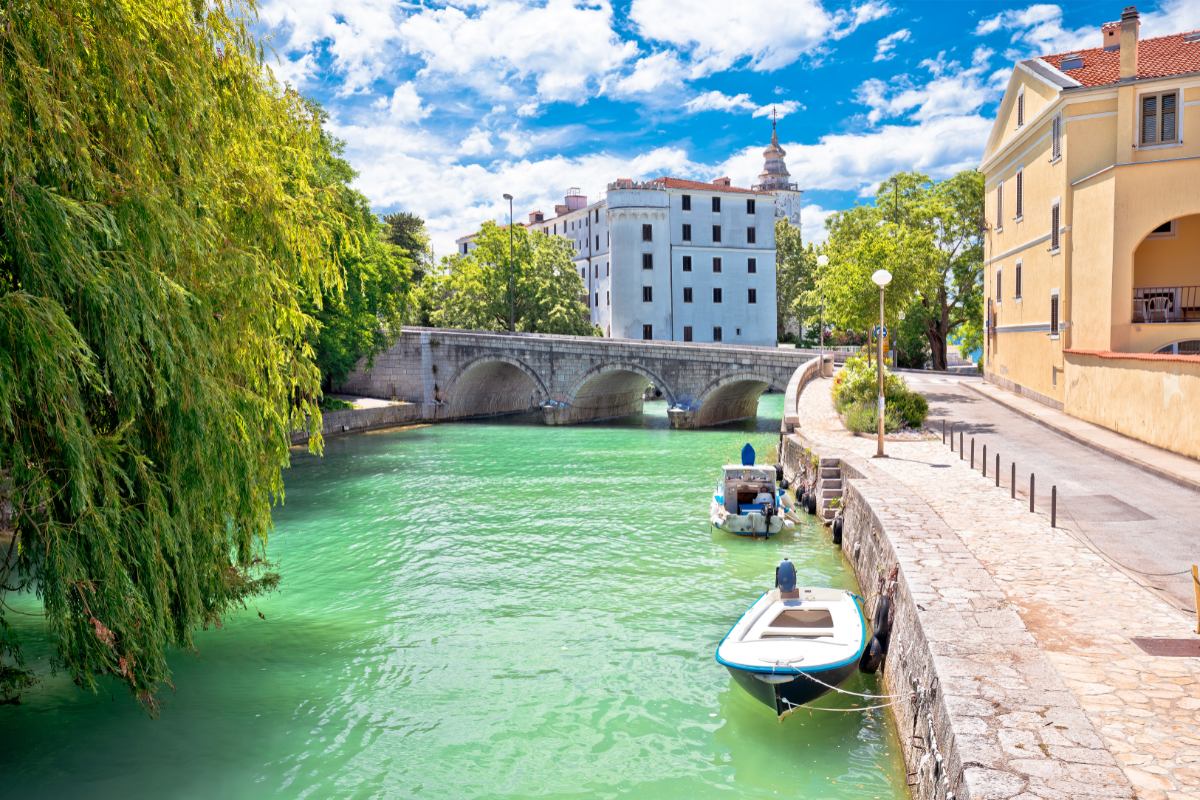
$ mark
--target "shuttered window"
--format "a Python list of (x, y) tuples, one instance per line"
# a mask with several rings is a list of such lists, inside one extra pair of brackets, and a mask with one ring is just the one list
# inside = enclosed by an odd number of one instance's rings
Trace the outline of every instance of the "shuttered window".
[(647, 242), (652, 241), (652, 224), (642, 224), (642, 241)]
[(712, 202), (711, 204), (713, 212), (721, 212), (721, 197), (711, 197)]
[(1017, 96), (1017, 126), (1018, 128), (1024, 125), (1025, 121), (1025, 97), (1024, 88), (1022, 87)]
[(1018, 261), (1015, 266), (1014, 279), (1014, 299), (1020, 299), (1022, 295), (1022, 269), (1023, 265), (1021, 261)]
[(693, 342), (692, 326), (683, 326), (683, 342)]
[(643, 324), (643, 340), (653, 340), (653, 326), (649, 324)]
[(693, 289), (690, 287), (683, 287), (683, 303), (693, 303)]
[(756, 244), (756, 227), (749, 227), (747, 230), (747, 244)]
[(1059, 332), (1059, 295), (1056, 293), (1051, 295), (1051, 317), (1050, 326), (1052, 335), (1057, 335)]
[(643, 286), (642, 296), (643, 302), (652, 302), (653, 298), (652, 286)]
[(750, 288), (748, 291), (748, 304), (756, 304), (757, 301), (756, 296), (756, 289)]
[(1000, 231), (1003, 227), (1004, 186), (1002, 182), (997, 184), (996, 207), (996, 229)]
[(1015, 219), (1019, 219), (1023, 218), (1023, 169), (1016, 172), (1015, 183)]
[(650, 253), (643, 253), (643, 269), (653, 269), (653, 255)]
[(747, 215), (754, 215), (756, 212), (756, 201), (750, 198), (747, 202)]
[(1140, 141), (1141, 145), (1177, 143), (1178, 139), (1178, 93), (1173, 91), (1141, 96), (1141, 126)]
[(1052, 141), (1051, 146), (1051, 160), (1056, 160), (1062, 157), (1062, 118), (1061, 114), (1053, 118), (1052, 123), (1051, 137)]
[(713, 288), (713, 302), (716, 304), (722, 303), (722, 288)]
[(1002, 268), (997, 268), (995, 282), (995, 299), (997, 303), (1002, 303)]
[(722, 273), (722, 259), (719, 257), (713, 257), (713, 273)]
[(692, 256), (688, 255), (682, 256), (682, 272), (692, 272)]
[(712, 228), (712, 241), (715, 243), (722, 242), (722, 237), (721, 226), (715, 224)]
[(691, 241), (692, 237), (690, 224), (683, 224), (682, 229), (682, 241)]
[(713, 331), (713, 342), (722, 342), (722, 328), (719, 326), (714, 326)]
[(749, 258), (747, 264), (748, 274), (755, 274), (757, 271), (757, 264), (755, 258)]
[(681, 205), (683, 211), (691, 211), (691, 195), (681, 195)]
[(1051, 214), (1051, 251), (1058, 251), (1060, 247), (1060, 205), (1056, 203), (1052, 205)]

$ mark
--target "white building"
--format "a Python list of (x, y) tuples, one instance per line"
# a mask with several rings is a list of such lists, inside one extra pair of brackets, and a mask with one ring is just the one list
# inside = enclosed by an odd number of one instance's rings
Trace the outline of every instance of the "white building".
[[(781, 217), (800, 225), (800, 190), (790, 181), (774, 129), (771, 144), (764, 152), (766, 163), (759, 183), (750, 188), (732, 187), (729, 177), (706, 183), (663, 177), (644, 182), (621, 179), (608, 185), (605, 199), (591, 204), (574, 188), (548, 219), (539, 211), (529, 214), (528, 227), (572, 240), (577, 256), (573, 259), (585, 284), (591, 321), (609, 337), (774, 346), (776, 342), (775, 221)], [(457, 239), (459, 253), (470, 252), (472, 236)]]

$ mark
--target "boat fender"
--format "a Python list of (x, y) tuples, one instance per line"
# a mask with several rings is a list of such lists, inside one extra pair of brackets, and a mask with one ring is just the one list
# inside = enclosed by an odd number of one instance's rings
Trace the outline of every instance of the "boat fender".
[(789, 486), (789, 482), (785, 479), (779, 479), (778, 484), (779, 489), (787, 490)]
[(885, 595), (879, 598), (874, 614), (874, 622), (873, 627), (874, 637), (882, 643), (886, 645), (890, 636), (890, 619), (892, 604), (891, 598)]
[(809, 514), (814, 515), (817, 513), (817, 503), (816, 498), (814, 493), (810, 493), (808, 499), (807, 510)]
[(843, 517), (838, 517), (833, 521), (832, 528), (832, 542), (839, 545), (842, 543), (843, 529)]
[(776, 570), (775, 581), (775, 586), (783, 591), (793, 591), (796, 587), (796, 573), (794, 564), (785, 558), (778, 566)]
[(877, 638), (872, 637), (870, 642), (863, 652), (860, 661), (859, 667), (860, 671), (866, 674), (875, 674), (878, 670), (883, 660), (884, 654), (884, 648), (882, 643)]
[(784, 468), (782, 463), (776, 463), (774, 467), (776, 474), (776, 478), (777, 482), (784, 480)]

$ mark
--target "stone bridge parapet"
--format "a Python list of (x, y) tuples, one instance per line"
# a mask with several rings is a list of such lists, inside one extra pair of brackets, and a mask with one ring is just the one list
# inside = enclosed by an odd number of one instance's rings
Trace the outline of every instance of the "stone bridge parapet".
[(568, 424), (613, 418), (642, 412), (643, 392), (651, 383), (665, 395), (672, 427), (698, 428), (754, 417), (759, 396), (770, 387), (783, 392), (796, 369), (813, 356), (808, 350), (691, 343), (406, 327), (395, 345), (377, 357), (371, 369), (352, 372), (339, 391), (422, 404), (425, 420), (452, 420), (540, 410), (547, 424)]

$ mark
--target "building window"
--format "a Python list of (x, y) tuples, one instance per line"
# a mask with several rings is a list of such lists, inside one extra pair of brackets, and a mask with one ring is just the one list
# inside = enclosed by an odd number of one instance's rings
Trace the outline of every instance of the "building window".
[(691, 224), (684, 224), (682, 227), (682, 241), (691, 241)]
[(691, 211), (691, 195), (681, 195), (682, 211)]
[(721, 212), (721, 197), (712, 197), (712, 212)]
[(600, 248), (599, 240), (599, 236), (597, 234), (595, 237), (595, 249), (598, 251)]
[(995, 302), (998, 304), (1002, 302), (1002, 268), (998, 267), (996, 271), (995, 282)]
[(722, 330), (720, 326), (714, 326), (713, 331), (713, 342), (722, 342)]
[(692, 287), (683, 287), (683, 303), (693, 303), (693, 292)]
[(693, 342), (692, 326), (683, 326), (683, 342)]
[(606, 232), (606, 246), (610, 246), (610, 232)]
[(1059, 304), (1059, 294), (1057, 290), (1053, 290), (1051, 296), (1051, 308), (1050, 321), (1051, 335), (1055, 337), (1059, 335), (1060, 329), (1060, 322), (1059, 317), (1060, 313)]
[(653, 299), (652, 294), (652, 286), (642, 286), (642, 298), (643, 302), (652, 302)]
[(651, 324), (643, 324), (643, 340), (653, 340), (652, 326)]
[(598, 292), (596, 292), (595, 295), (595, 307), (598, 308), (599, 306)]
[(642, 265), (643, 269), (653, 269), (653, 255), (650, 253), (642, 253)]
[(611, 305), (610, 292), (606, 290), (606, 306), (610, 306)]
[(610, 275), (610, 269), (609, 262), (606, 262), (606, 277)]
[(718, 304), (722, 303), (722, 289), (719, 287), (713, 287), (713, 303)]
[(1178, 141), (1177, 109), (1178, 92), (1172, 91), (1142, 96), (1140, 100), (1140, 107), (1142, 115), (1140, 141), (1141, 145), (1156, 144), (1170, 144)]
[(1017, 96), (1017, 127), (1018, 129), (1025, 124), (1025, 92), (1024, 87), (1021, 87)]
[(748, 227), (747, 230), (747, 244), (756, 244), (756, 227)]
[(722, 273), (722, 262), (721, 257), (713, 257), (713, 273)]
[(595, 209), (595, 222), (598, 223), (599, 221), (599, 209)]
[(1020, 221), (1023, 217), (1023, 168), (1017, 171), (1015, 178), (1015, 221)]
[(642, 241), (647, 242), (652, 241), (652, 224), (642, 224)]
[(553, 229), (554, 235), (557, 235), (557, 224), (556, 222), (553, 226)]
[(1062, 152), (1062, 117), (1061, 113), (1053, 118), (1051, 130), (1051, 162), (1055, 161), (1061, 158)]
[(1052, 204), (1051, 213), (1051, 245), (1050, 249), (1052, 253), (1058, 252), (1060, 248), (1060, 204), (1056, 202)]
[(1014, 274), (1014, 299), (1020, 300), (1022, 296), (1022, 270), (1023, 264), (1021, 260), (1018, 260), (1015, 265)]
[(755, 199), (749, 199), (746, 201), (747, 213), (749, 215), (754, 215), (756, 212), (755, 203)]
[(684, 255), (682, 258), (682, 272), (692, 272), (692, 256), (688, 255)]
[(1003, 182), (997, 183), (996, 206), (996, 230), (999, 231), (1003, 229), (1003, 207), (1004, 195), (1003, 191), (1004, 187)]
[(715, 244), (722, 241), (721, 226), (715, 224), (712, 229), (712, 240)]
[(756, 289), (751, 287), (748, 291), (748, 304), (756, 304)]
[(749, 258), (747, 264), (747, 270), (749, 274), (756, 274), (757, 270), (756, 258)]

